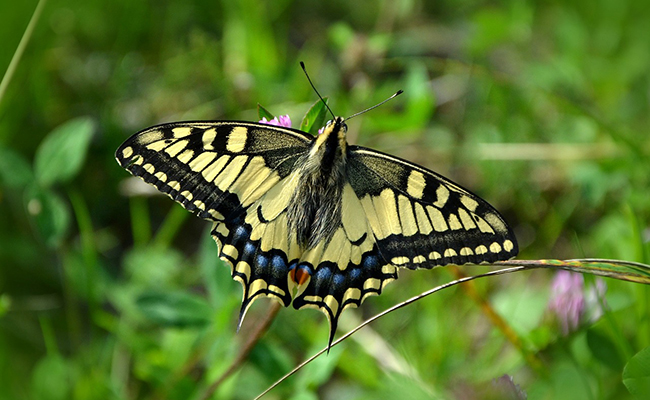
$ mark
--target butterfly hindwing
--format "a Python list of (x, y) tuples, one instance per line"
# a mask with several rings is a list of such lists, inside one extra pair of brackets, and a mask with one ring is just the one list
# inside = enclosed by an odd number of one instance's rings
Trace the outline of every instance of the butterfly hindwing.
[(294, 298), (293, 305), (296, 309), (307, 307), (320, 309), (327, 317), (330, 323), (330, 344), (333, 338), (339, 316), (344, 309), (359, 306), (370, 295), (379, 295), (386, 284), (397, 278), (396, 267), (385, 260), (379, 253), (372, 230), (366, 219), (360, 202), (350, 185), (346, 184), (343, 189), (341, 200), (341, 223), (328, 243), (323, 242), (303, 254), (298, 267), (309, 271), (311, 278), (305, 290)]
[(351, 146), (348, 161), (348, 178), (360, 201), (375, 235), (381, 254), (394, 265), (410, 268), (431, 268), (437, 265), (476, 263), (485, 263), (509, 259), (518, 253), (517, 243), (513, 233), (496, 210), (482, 199), (456, 184), (437, 174), (424, 168), (393, 156), (358, 146)]

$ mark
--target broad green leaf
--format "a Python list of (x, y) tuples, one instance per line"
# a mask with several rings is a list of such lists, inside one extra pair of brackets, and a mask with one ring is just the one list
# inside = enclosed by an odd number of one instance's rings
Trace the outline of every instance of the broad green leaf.
[(9, 148), (0, 147), (0, 185), (7, 188), (22, 188), (33, 182), (34, 178), (32, 170), (26, 159), (20, 154)]
[(325, 122), (328, 111), (325, 105), (329, 99), (324, 96), (323, 101), (319, 100), (314, 103), (307, 112), (303, 118), (300, 125), (300, 130), (306, 132), (316, 135), (319, 129), (324, 126), (324, 122)]
[(140, 295), (136, 301), (137, 306), (146, 318), (158, 324), (165, 326), (185, 327), (194, 326), (204, 326), (211, 320), (212, 310), (203, 298), (181, 291), (170, 291), (168, 292), (151, 292)]
[(84, 162), (92, 136), (94, 128), (93, 120), (88, 117), (80, 117), (71, 120), (56, 128), (50, 133), (46, 137), (39, 146), (36, 152), (34, 163), (35, 174), (40, 184), (48, 186), (58, 182), (64, 182), (74, 177), (80, 170)]
[(30, 217), (33, 226), (43, 239), (48, 246), (55, 247), (60, 244), (70, 223), (70, 212), (66, 204), (57, 194), (50, 190), (42, 188), (36, 185), (32, 185), (25, 193), (24, 201), (27, 212)]
[(631, 358), (628, 362), (623, 371), (623, 382), (627, 389), (632, 394), (638, 399), (650, 399), (650, 347), (646, 347)]
[(258, 116), (260, 121), (264, 118), (266, 118), (268, 122), (276, 117), (269, 111), (260, 104), (258, 102)]

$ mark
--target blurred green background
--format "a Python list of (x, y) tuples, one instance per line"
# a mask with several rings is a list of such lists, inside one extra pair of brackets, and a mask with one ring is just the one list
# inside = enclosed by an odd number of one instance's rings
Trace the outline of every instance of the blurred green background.
[[(7, 71), (0, 96), (0, 399), (201, 399), (251, 399), (304, 358), (326, 345), (328, 325), (321, 312), (283, 309), (238, 371), (211, 393), (210, 385), (229, 367), (255, 324), (267, 314), (270, 301), (255, 302), (239, 335), (234, 332), (242, 290), (217, 258), (217, 248), (208, 235), (209, 224), (194, 218), (166, 197), (140, 190), (113, 158), (114, 150), (131, 134), (155, 123), (196, 119), (257, 120), (257, 102), (276, 114), (289, 114), (296, 125), (316, 97), (297, 64), (301, 59), (336, 113), (345, 117), (380, 101), (402, 88), (406, 94), (350, 122), (350, 141), (410, 159), (460, 182), (492, 203), (516, 230), (522, 259), (597, 257), (649, 262), (650, 170), (650, 3), (646, 1), (391, 0), (377, 1), (207, 1), (51, 0), (45, 5), (19, 60), (14, 56), (38, 2), (0, 2), (0, 71)], [(641, 285), (607, 280), (606, 313), (598, 318), (599, 302), (589, 301), (579, 329), (564, 336), (548, 307), (553, 273), (538, 271), (476, 281), (475, 291), (515, 334), (509, 337), (467, 292), (454, 286), (379, 320), (268, 394), (268, 399), (487, 398), (492, 380), (507, 374), (533, 399), (632, 399), (621, 372), (633, 355), (650, 345), (650, 289)], [(449, 267), (428, 271), (406, 271), (378, 297), (367, 300), (361, 309), (344, 312), (339, 335), (361, 319), (455, 277)], [(489, 270), (485, 267), (464, 267), (465, 274)]]

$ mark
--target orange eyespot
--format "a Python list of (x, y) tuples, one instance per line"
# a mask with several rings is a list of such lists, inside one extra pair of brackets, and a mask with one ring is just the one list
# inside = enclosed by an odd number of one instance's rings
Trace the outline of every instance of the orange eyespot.
[(290, 279), (298, 285), (301, 285), (305, 283), (310, 279), (311, 275), (308, 269), (303, 267), (299, 267), (292, 269), (289, 273), (289, 275)]

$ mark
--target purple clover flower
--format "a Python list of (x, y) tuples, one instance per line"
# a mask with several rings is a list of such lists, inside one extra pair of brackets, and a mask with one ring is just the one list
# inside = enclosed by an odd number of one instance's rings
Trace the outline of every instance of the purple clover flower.
[(281, 115), (281, 116), (273, 118), (272, 120), (267, 120), (265, 117), (260, 120), (259, 123), (284, 127), (289, 128), (291, 128), (291, 120), (289, 116), (287, 115)]
[[(603, 311), (599, 299), (603, 297), (606, 291), (606, 283), (601, 279), (597, 279), (595, 286), (585, 290), (584, 279), (582, 274), (561, 270), (556, 273), (551, 286), (551, 298), (549, 302), (548, 308), (556, 317), (560, 325), (563, 335), (567, 335), (571, 332), (577, 330), (581, 322), (588, 320), (592, 322), (596, 320), (602, 315)], [(586, 314), (590, 314), (588, 318)]]
[(556, 273), (551, 285), (551, 298), (549, 302), (549, 308), (557, 317), (564, 335), (568, 335), (572, 331), (576, 330), (579, 324), (581, 315), (584, 309), (584, 297), (583, 293), (584, 285), (584, 279), (582, 275), (578, 273), (573, 273), (562, 270)]

